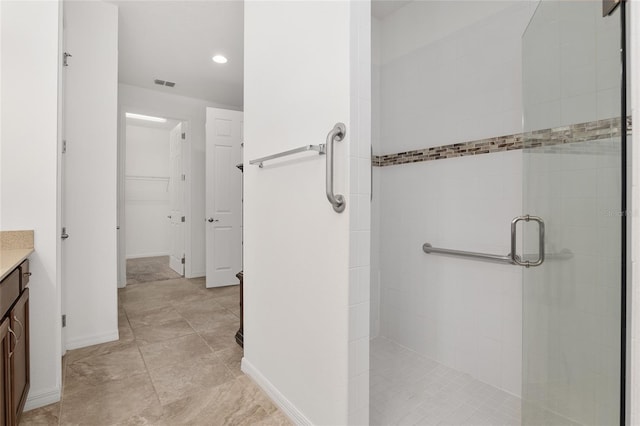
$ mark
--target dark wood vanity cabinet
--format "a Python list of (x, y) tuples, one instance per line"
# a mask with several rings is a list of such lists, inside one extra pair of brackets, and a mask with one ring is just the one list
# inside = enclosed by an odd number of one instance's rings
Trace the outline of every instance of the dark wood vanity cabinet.
[(25, 288), (10, 312), (10, 327), (16, 334), (16, 340), (10, 358), (10, 370), (12, 378), (11, 383), (11, 408), (16, 417), (16, 424), (19, 422), (27, 397), (30, 385), (29, 352), (29, 289)]
[(3, 425), (11, 424), (11, 416), (12, 410), (10, 406), (10, 396), (11, 392), (10, 385), (10, 364), (9, 359), (10, 349), (9, 318), (5, 318), (0, 324), (0, 418)]
[(30, 385), (29, 350), (29, 291), (28, 284), (30, 273), (27, 259), (24, 262), (0, 282), (0, 308), (2, 317), (0, 325), (0, 417), (3, 425), (18, 425), (27, 397)]

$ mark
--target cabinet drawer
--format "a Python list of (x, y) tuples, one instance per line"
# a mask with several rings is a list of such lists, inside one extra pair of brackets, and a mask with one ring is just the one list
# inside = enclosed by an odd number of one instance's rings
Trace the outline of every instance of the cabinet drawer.
[(0, 283), (0, 315), (4, 316), (11, 306), (13, 304), (20, 294), (20, 268), (17, 268)]
[(23, 261), (21, 265), (19, 266), (20, 272), (20, 280), (21, 278), (20, 287), (20, 291), (21, 291), (28, 287), (29, 282), (31, 274), (29, 267), (29, 261), (28, 259), (24, 261)]

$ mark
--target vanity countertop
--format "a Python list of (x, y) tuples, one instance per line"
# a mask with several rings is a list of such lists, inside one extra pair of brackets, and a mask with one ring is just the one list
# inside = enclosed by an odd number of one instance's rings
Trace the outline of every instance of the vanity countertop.
[(34, 252), (33, 247), (28, 249), (12, 249), (0, 250), (0, 280), (4, 279), (7, 275), (23, 262), (26, 258)]
[(0, 231), (0, 280), (4, 279), (7, 275), (23, 262), (26, 258), (34, 252), (34, 240), (33, 231)]

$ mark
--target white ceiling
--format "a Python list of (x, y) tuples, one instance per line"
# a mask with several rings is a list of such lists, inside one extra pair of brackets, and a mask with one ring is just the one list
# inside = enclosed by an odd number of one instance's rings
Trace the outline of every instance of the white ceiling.
[[(243, 101), (243, 0), (221, 1), (139, 1), (115, 0), (110, 2), (119, 6), (119, 81), (123, 83), (206, 100), (232, 106), (242, 107)], [(216, 54), (222, 54), (228, 58), (228, 63), (223, 65), (214, 63), (211, 58)], [(174, 88), (155, 85), (154, 78), (177, 83)]]
[(407, 4), (411, 2), (411, 0), (373, 0), (371, 6), (373, 16), (379, 19), (383, 19), (394, 12)]

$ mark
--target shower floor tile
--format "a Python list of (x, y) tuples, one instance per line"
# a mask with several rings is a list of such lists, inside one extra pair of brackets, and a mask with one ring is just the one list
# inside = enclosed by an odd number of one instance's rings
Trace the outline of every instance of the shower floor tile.
[(370, 424), (375, 425), (431, 425), (464, 426), (488, 425), (495, 426), (520, 426), (521, 402), (519, 398), (475, 379), (471, 376), (424, 357), (385, 338), (377, 338), (371, 341), (370, 356), (371, 363), (370, 384)]

